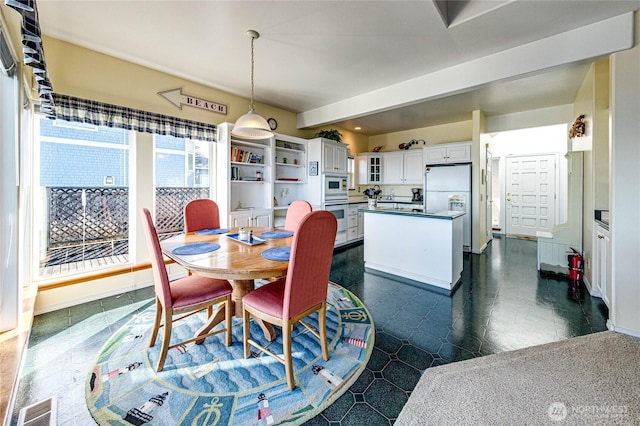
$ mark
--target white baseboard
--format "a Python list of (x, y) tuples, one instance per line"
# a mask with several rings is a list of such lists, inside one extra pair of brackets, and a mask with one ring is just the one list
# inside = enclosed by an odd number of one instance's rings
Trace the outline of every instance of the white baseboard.
[[(67, 308), (81, 304), (109, 297), (131, 291), (153, 286), (153, 281), (144, 281), (122, 287), (101, 292), (93, 293), (84, 297), (76, 298), (78, 299), (66, 300), (58, 304), (51, 304), (46, 306), (46, 307), (34, 310), (34, 315), (38, 315), (57, 310)], [(180, 269), (180, 272), (170, 275), (169, 278), (172, 281), (186, 276), (186, 271)]]
[(482, 254), (487, 247), (487, 243), (485, 243), (479, 250), (477, 249), (472, 249), (471, 252), (473, 254)]
[(595, 297), (602, 298), (602, 294), (599, 289), (595, 289), (590, 282), (586, 276), (583, 276), (583, 281), (589, 293), (592, 297)]
[(138, 289), (149, 287), (153, 285), (153, 282), (145, 282), (123, 287), (116, 289), (94, 294), (81, 298), (63, 302), (64, 303), (49, 305), (43, 309), (34, 310), (34, 315), (38, 315), (81, 304), (109, 297)]
[(616, 327), (615, 325), (611, 324), (609, 320), (608, 319), (607, 324), (608, 329), (618, 332), (636, 337), (640, 337), (640, 331), (627, 329), (620, 327)]

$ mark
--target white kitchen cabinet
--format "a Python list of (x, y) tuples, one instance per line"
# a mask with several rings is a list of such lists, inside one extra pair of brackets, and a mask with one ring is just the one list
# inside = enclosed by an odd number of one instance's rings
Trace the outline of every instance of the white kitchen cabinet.
[[(358, 238), (363, 240), (364, 236), (364, 212), (360, 211), (358, 211)], [(368, 204), (364, 203), (363, 204), (359, 204), (359, 209), (366, 208)]]
[(611, 291), (609, 281), (611, 260), (610, 259), (610, 244), (609, 231), (603, 227), (596, 221), (594, 224), (593, 252), (592, 285), (592, 291), (599, 291), (603, 300), (608, 307), (610, 302)]
[(382, 184), (402, 184), (421, 185), (423, 182), (423, 150), (414, 150), (412, 151), (401, 151), (384, 153), (382, 157), (382, 169), (384, 172), (382, 175)]
[(425, 164), (463, 163), (471, 162), (471, 142), (460, 142), (462, 143), (442, 144), (425, 148), (424, 149), (424, 160)]
[(402, 184), (404, 179), (404, 152), (400, 151), (392, 152), (385, 153), (382, 157), (382, 165), (384, 172), (382, 179), (382, 184)]
[(361, 227), (360, 222), (363, 222), (363, 213), (357, 211), (367, 204), (362, 203), (357, 204), (350, 204), (348, 208), (348, 218), (347, 241), (349, 242), (356, 241), (363, 238), (363, 228), (361, 233)]
[(369, 184), (380, 184), (382, 181), (382, 154), (365, 153), (358, 156), (356, 162), (357, 162), (358, 184), (362, 185)]
[(272, 227), (271, 210), (249, 210), (245, 211), (237, 211), (230, 213), (230, 228), (247, 227), (263, 227), (268, 228)]
[(347, 145), (339, 142), (324, 138), (316, 138), (308, 141), (309, 153), (309, 161), (319, 161), (319, 169), (324, 173), (348, 174), (347, 163)]

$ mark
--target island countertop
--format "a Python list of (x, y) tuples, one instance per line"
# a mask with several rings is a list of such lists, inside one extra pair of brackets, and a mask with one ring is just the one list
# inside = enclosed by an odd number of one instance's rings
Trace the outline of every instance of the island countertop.
[(357, 211), (368, 213), (383, 214), (398, 215), (439, 219), (452, 220), (465, 214), (464, 212), (456, 211), (423, 212), (419, 211), (413, 211), (410, 209), (403, 209), (388, 207), (377, 207), (372, 209), (366, 208), (361, 208)]

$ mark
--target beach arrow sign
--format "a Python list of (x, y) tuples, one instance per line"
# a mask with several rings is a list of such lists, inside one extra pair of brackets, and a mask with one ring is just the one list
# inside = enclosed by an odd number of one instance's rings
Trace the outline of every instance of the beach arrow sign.
[(160, 92), (157, 93), (166, 99), (178, 108), (182, 110), (182, 105), (185, 105), (206, 110), (209, 111), (226, 115), (227, 113), (227, 106), (216, 102), (188, 95), (182, 94), (182, 88), (178, 88)]

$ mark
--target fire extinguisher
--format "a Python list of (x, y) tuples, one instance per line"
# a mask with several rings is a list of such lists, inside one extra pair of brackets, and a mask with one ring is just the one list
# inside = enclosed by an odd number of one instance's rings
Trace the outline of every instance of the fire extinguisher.
[(583, 260), (581, 254), (571, 247), (572, 253), (568, 254), (569, 279), (574, 280), (582, 280), (583, 274)]

